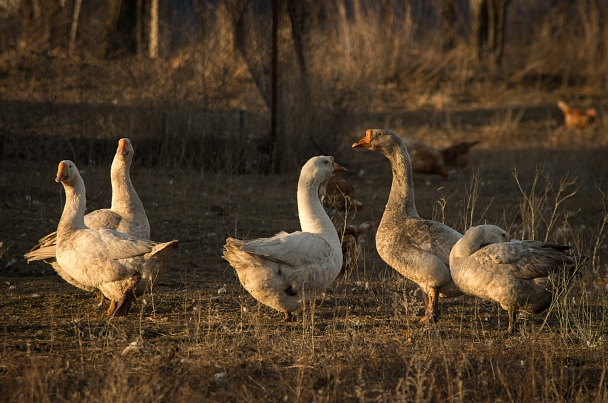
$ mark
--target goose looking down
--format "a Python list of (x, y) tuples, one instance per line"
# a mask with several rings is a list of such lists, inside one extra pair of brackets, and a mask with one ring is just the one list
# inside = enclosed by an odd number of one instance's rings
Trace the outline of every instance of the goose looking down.
[(170, 258), (177, 248), (178, 240), (162, 243), (141, 239), (109, 229), (92, 229), (85, 226), (84, 215), (86, 207), (85, 185), (75, 164), (67, 159), (58, 164), (56, 181), (63, 184), (66, 194), (66, 202), (57, 228), (56, 245), (56, 254), (57, 263), (68, 276), (82, 286), (101, 291), (111, 302), (108, 313), (115, 316), (126, 316), (134, 295), (141, 296), (138, 284), (142, 278), (153, 284), (160, 277), (166, 268)]
[(301, 227), (301, 231), (291, 233), (281, 232), (271, 238), (261, 238), (247, 241), (227, 237), (223, 256), (234, 268), (242, 285), (258, 301), (285, 314), (285, 320), (291, 319), (291, 313), (299, 308), (304, 301), (309, 301), (317, 294), (324, 292), (338, 276), (342, 265), (342, 251), (339, 237), (331, 220), (323, 208), (319, 198), (319, 186), (338, 172), (347, 172), (344, 168), (336, 163), (332, 156), (318, 156), (310, 159), (302, 168), (298, 183), (297, 195), (298, 213)]
[[(86, 227), (94, 229), (104, 228), (115, 230), (142, 239), (150, 239), (150, 226), (142, 203), (134, 188), (130, 178), (130, 169), (134, 155), (134, 151), (131, 141), (127, 138), (121, 138), (118, 143), (118, 147), (111, 168), (112, 201), (110, 209), (100, 209), (85, 215), (84, 220)], [(42, 260), (51, 265), (60, 276), (69, 283), (79, 288), (92, 292), (98, 291), (77, 282), (66, 273), (57, 262), (55, 257), (56, 239), (57, 233), (53, 232), (39, 240), (38, 244), (28, 253), (24, 255), (28, 262)], [(139, 283), (139, 287), (144, 288), (152, 285), (145, 279)]]
[(382, 153), (390, 160), (393, 177), (389, 198), (376, 234), (376, 247), (380, 256), (385, 262), (407, 278), (419, 285), (426, 296), (426, 311), (421, 321), (435, 321), (439, 313), (438, 306), (438, 298), (440, 294), (447, 297), (454, 297), (462, 294), (452, 280), (449, 267), (449, 254), (453, 245), (460, 239), (462, 235), (446, 225), (434, 221), (421, 218), (418, 214), (415, 203), (412, 168), (410, 157), (401, 138), (392, 131), (379, 129), (369, 129), (365, 137), (351, 147), (361, 147)]
[(552, 301), (553, 294), (548, 276), (553, 273), (563, 272), (571, 278), (576, 268), (575, 259), (567, 254), (569, 246), (533, 241), (511, 241), (508, 233), (501, 228), (493, 225), (480, 225), (469, 229), (453, 248), (450, 255), (450, 266), (454, 282), (465, 293), (498, 303), (508, 312), (509, 320), (508, 332), (516, 332), (515, 320), (518, 310), (535, 314), (540, 313), (549, 307)]

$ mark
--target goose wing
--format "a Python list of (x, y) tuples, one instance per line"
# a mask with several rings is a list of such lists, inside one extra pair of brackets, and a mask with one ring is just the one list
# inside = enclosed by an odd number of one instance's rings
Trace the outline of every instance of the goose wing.
[(108, 229), (116, 229), (122, 220), (122, 216), (113, 211), (109, 209), (99, 209), (85, 215), (85, 225), (90, 228), (97, 229), (105, 228)]
[(554, 270), (566, 264), (572, 263), (571, 258), (564, 254), (563, 250), (556, 249), (553, 245), (535, 241), (510, 241), (512, 242), (498, 243), (489, 245), (479, 250), (475, 255), (478, 262), (494, 271), (498, 271), (525, 279), (531, 279), (548, 276)]
[(327, 262), (332, 251), (332, 247), (323, 237), (311, 233), (299, 231), (292, 233), (281, 232), (270, 238), (257, 239), (245, 242), (241, 248), (242, 251), (263, 256), (268, 259), (285, 265), (293, 268), (297, 268)]

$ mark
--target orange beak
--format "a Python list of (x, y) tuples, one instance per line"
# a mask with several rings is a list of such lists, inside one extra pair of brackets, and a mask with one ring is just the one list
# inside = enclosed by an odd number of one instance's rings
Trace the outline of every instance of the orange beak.
[(358, 147), (362, 147), (368, 149), (371, 147), (371, 141), (372, 129), (368, 129), (366, 132), (366, 136), (362, 139), (352, 145), (353, 148)]
[(330, 157), (333, 164), (334, 171), (333, 172), (334, 174), (340, 172), (348, 172), (347, 169), (336, 163), (333, 156)]
[(68, 172), (68, 168), (66, 164), (64, 162), (60, 162), (58, 166), (58, 169), (55, 181), (58, 182), (63, 182), (67, 180), (69, 176)]
[(117, 152), (118, 153), (123, 156), (127, 156), (129, 153), (129, 147), (128, 143), (125, 139), (121, 139), (120, 141), (119, 139), (119, 144)]

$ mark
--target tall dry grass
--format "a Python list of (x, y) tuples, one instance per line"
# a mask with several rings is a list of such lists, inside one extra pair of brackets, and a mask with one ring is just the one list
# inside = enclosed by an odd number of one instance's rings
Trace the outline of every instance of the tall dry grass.
[[(379, 3), (338, 1), (311, 5), (304, 37), (306, 76), (302, 76), (294, 48), (291, 23), (284, 9), (281, 13), (279, 38), (280, 120), (281, 165), (284, 170), (294, 172), (313, 153), (339, 153), (362, 122), (375, 121), (386, 113), (429, 108), (448, 111), (473, 101), (506, 109), (505, 115), (497, 114), (507, 137), (522, 119), (523, 109), (511, 109), (508, 93), (528, 88), (557, 92), (547, 98), (561, 98), (574, 83), (583, 92), (574, 91), (576, 100), (597, 99), (608, 77), (605, 45), (608, 33), (601, 23), (607, 6), (604, 1), (554, 5), (546, 2), (511, 1), (507, 26), (506, 56), (498, 74), (488, 74), (483, 66), (473, 64), (467, 33), (459, 29), (455, 49), (444, 51), (438, 26), (439, 2)], [(34, 42), (20, 52), (2, 89), (7, 99), (19, 102), (4, 108), (3, 155), (21, 154), (30, 159), (42, 158), (41, 149), (78, 154), (74, 159), (98, 162), (103, 156), (93, 143), (85, 155), (81, 144), (75, 145), (77, 139), (88, 141), (125, 135), (149, 144), (149, 163), (231, 172), (264, 172), (268, 170), (269, 94), (270, 20), (264, 12), (242, 2), (222, 2), (206, 5), (205, 36), (194, 35), (179, 49), (166, 48), (164, 57), (155, 62), (135, 59), (104, 60), (93, 57), (83, 41), (74, 58), (63, 58), (59, 47), (45, 57), (45, 70), (30, 67), (49, 44)], [(247, 31), (246, 42), (239, 46), (235, 33), (239, 28)], [(470, 17), (465, 7), (458, 23), (466, 27)], [(63, 108), (73, 103), (83, 108)], [(458, 138), (459, 133), (451, 133), (450, 139)], [(244, 15), (239, 26), (237, 15)]]

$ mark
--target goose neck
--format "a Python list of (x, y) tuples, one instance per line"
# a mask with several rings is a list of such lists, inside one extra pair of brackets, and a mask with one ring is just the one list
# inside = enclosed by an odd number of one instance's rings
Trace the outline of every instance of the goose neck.
[(336, 233), (334, 226), (326, 212), (323, 208), (318, 195), (320, 184), (318, 181), (311, 181), (301, 177), (298, 184), (297, 198), (298, 208), (298, 212), (302, 231), (318, 234)]
[(112, 195), (112, 200), (111, 209), (121, 213), (121, 215), (129, 215), (129, 212), (138, 211), (140, 206), (143, 211), (143, 205), (133, 187), (130, 176), (130, 162), (116, 158), (112, 166), (111, 173)]
[(453, 247), (451, 252), (451, 256), (458, 258), (466, 258), (470, 256), (479, 250), (479, 245), (478, 240), (473, 237), (465, 236), (458, 241)]
[(393, 175), (391, 189), (388, 202), (386, 208), (388, 212), (392, 211), (400, 216), (414, 217), (419, 217), (417, 211), (415, 203), (412, 167), (409, 154), (403, 145), (398, 146), (389, 151), (386, 155), (390, 162)]
[(86, 207), (86, 194), (83, 180), (79, 177), (74, 185), (75, 186), (64, 185), (66, 196), (66, 200), (63, 212), (58, 225), (57, 233), (57, 237), (61, 238), (66, 236), (73, 231), (87, 228), (84, 222), (84, 218)]

